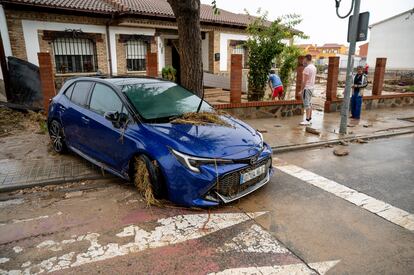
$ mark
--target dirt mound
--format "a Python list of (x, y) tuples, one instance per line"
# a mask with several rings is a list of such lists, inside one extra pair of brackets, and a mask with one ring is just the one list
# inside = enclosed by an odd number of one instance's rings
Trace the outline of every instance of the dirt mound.
[(0, 137), (7, 136), (12, 134), (20, 130), (26, 129), (30, 129), (40, 134), (44, 134), (47, 132), (46, 119), (45, 115), (41, 113), (37, 113), (32, 111), (28, 111), (27, 113), (19, 112), (21, 111), (16, 111), (6, 107), (0, 107)]

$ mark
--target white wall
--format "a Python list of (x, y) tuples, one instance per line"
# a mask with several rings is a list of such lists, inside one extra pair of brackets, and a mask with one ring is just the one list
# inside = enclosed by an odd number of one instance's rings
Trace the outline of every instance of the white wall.
[(233, 34), (224, 33), (220, 33), (220, 70), (223, 71), (227, 71), (227, 66), (228, 40), (234, 40), (245, 41), (249, 40), (247, 35)]
[[(144, 35), (153, 36), (155, 33), (155, 29), (133, 28), (128, 27), (124, 27), (110, 26), (109, 28), (110, 46), (111, 50), (112, 68), (113, 75), (117, 75), (117, 65), (116, 44), (116, 34), (138, 35)], [(104, 30), (106, 31), (105, 28), (104, 26)], [(158, 41), (157, 39), (157, 43), (158, 45)], [(86, 26), (88, 25), (83, 25)]]
[(40, 52), (40, 48), (38, 36), (38, 30), (64, 31), (67, 29), (80, 29), (87, 33), (105, 33), (105, 26), (95, 25), (74, 24), (64, 23), (49, 22), (26, 20), (22, 20), (23, 33), (26, 49), (27, 57), (27, 61), (34, 64), (38, 66), (38, 60), (37, 53)]
[(157, 37), (158, 57), (158, 72), (161, 72), (163, 67), (165, 67), (165, 43), (164, 38), (160, 37)]
[(207, 33), (205, 33), (205, 38), (206, 39), (202, 40), (202, 54), (203, 70), (208, 71), (209, 69), (209, 34)]
[[(38, 30), (63, 31), (67, 29), (80, 29), (86, 33), (97, 33), (106, 34), (106, 27), (102, 25), (73, 24), (65, 23), (49, 22), (28, 20), (22, 20), (23, 32), (27, 55), (27, 61), (36, 65), (38, 65), (38, 59), (37, 54), (40, 50), (38, 35)], [(116, 43), (116, 34), (133, 34), (154, 36), (155, 29), (134, 28), (122, 27), (111, 27), (109, 29), (109, 34), (111, 53), (113, 75), (117, 75), (117, 66)], [(105, 46), (107, 47), (107, 42), (105, 42)]]
[(370, 36), (367, 61), (371, 68), (375, 68), (376, 58), (381, 57), (387, 57), (386, 69), (414, 69), (414, 15), (409, 16), (408, 12), (397, 17), (376, 25), (372, 26)]
[[(3, 43), (4, 51), (6, 57), (12, 55), (11, 47), (9, 37), (7, 25), (4, 10), (2, 5), (0, 5), (0, 32)], [(1, 68), (0, 69), (0, 79), (3, 79), (3, 74)]]
[(8, 31), (4, 10), (2, 5), (0, 5), (0, 31), (3, 43), (4, 50), (6, 58), (8, 56), (12, 56), (12, 53), (10, 41)]

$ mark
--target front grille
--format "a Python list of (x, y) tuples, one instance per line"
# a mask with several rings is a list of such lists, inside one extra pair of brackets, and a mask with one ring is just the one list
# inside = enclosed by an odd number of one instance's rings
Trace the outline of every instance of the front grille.
[[(222, 195), (231, 197), (239, 193), (256, 184), (266, 178), (268, 170), (271, 165), (270, 157), (253, 165), (238, 171), (232, 172), (221, 177), (218, 182), (216, 188), (217, 192)], [(241, 185), (240, 184), (240, 175), (247, 172), (252, 170), (266, 163), (266, 172), (258, 177), (250, 180)]]

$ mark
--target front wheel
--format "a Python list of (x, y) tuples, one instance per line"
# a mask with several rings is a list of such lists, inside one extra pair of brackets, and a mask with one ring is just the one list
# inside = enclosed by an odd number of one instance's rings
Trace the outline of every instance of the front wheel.
[(49, 135), (52, 142), (52, 146), (55, 152), (59, 153), (60, 154), (65, 153), (67, 150), (66, 144), (64, 138), (63, 129), (61, 125), (58, 121), (54, 120), (49, 124)]
[(165, 198), (166, 194), (163, 186), (162, 179), (160, 173), (160, 169), (157, 165), (156, 161), (151, 161), (146, 155), (141, 155), (134, 158), (134, 172), (133, 177), (134, 183), (137, 188), (139, 192), (141, 192), (148, 204), (156, 204), (158, 199)]

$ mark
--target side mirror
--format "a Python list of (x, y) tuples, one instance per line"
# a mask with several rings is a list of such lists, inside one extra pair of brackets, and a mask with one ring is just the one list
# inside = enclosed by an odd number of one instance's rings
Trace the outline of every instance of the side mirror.
[(110, 111), (104, 113), (104, 118), (112, 122), (112, 123), (115, 128), (119, 128), (123, 126), (127, 121), (129, 116), (123, 113), (122, 113)]
[(118, 122), (119, 118), (119, 113), (117, 112), (109, 111), (104, 113), (104, 118), (112, 122), (112, 123), (117, 122)]

